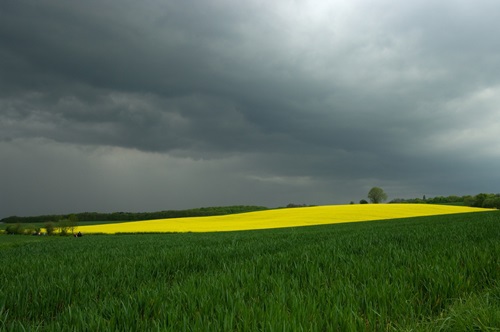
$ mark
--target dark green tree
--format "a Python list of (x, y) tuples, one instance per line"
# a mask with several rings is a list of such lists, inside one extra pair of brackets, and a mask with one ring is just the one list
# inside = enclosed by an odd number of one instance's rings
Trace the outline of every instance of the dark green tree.
[(381, 188), (377, 187), (373, 187), (369, 192), (368, 195), (369, 201), (373, 203), (380, 203), (386, 200), (387, 200), (387, 194)]

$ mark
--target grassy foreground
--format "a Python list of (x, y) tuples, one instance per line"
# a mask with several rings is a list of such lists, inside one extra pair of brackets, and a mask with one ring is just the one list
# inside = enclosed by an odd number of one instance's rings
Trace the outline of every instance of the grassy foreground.
[(109, 234), (120, 233), (167, 232), (203, 232), (226, 231), (263, 229), (341, 223), (425, 216), (484, 211), (488, 209), (468, 207), (426, 204), (367, 204), (365, 205), (339, 205), (281, 209), (245, 213), (220, 216), (163, 219), (88, 226), (81, 226), (76, 230), (85, 233), (105, 233)]
[(240, 232), (84, 236), (80, 238), (56, 237), (0, 236), (0, 331), (299, 331), (497, 331), (500, 326), (500, 212), (493, 211), (394, 220)]

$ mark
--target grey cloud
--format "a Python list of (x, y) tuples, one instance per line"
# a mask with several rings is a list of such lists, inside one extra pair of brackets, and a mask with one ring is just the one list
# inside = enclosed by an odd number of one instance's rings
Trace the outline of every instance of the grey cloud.
[[(149, 1), (122, 1), (59, 2), (3, 1), (0, 5), (0, 139), (3, 155), (11, 157), (12, 168), (0, 170), (1, 177), (12, 171), (20, 183), (28, 183), (15, 172), (15, 164), (34, 164), (22, 151), (41, 149), (51, 156), (59, 154), (86, 166), (65, 174), (67, 179), (85, 169), (104, 181), (94, 184), (112, 196), (106, 188), (120, 184), (119, 177), (106, 177), (113, 172), (96, 151), (112, 148), (115, 158), (131, 158), (138, 167), (127, 169), (127, 176), (153, 183), (153, 178), (144, 174), (142, 167), (171, 185), (191, 187), (202, 181), (206, 187), (192, 204), (203, 203), (202, 195), (210, 196), (210, 203), (221, 204), (244, 200), (272, 204), (302, 197), (322, 203), (354, 201), (373, 185), (387, 186), (393, 195), (438, 194), (461, 194), (495, 190), (498, 180), (490, 173), (499, 162), (498, 92), (500, 83), (497, 73), (500, 46), (495, 35), (500, 7), (495, 1), (465, 2), (328, 2), (248, 1), (242, 4), (229, 1)], [(171, 197), (172, 206), (181, 206), (189, 191), (176, 198), (170, 185), (154, 191)], [(150, 206), (138, 197), (148, 191), (137, 179), (137, 208), (159, 208), (160, 202)], [(43, 170), (30, 170), (35, 174), (53, 179), (51, 158), (43, 158)], [(183, 179), (178, 181), (161, 176), (163, 168)], [(20, 201), (20, 193), (13, 184), (9, 190)], [(30, 201), (42, 194), (34, 189)], [(74, 155), (75, 149), (84, 149), (81, 155)], [(158, 161), (156, 168), (149, 160)], [(68, 180), (76, 186), (81, 182)]]

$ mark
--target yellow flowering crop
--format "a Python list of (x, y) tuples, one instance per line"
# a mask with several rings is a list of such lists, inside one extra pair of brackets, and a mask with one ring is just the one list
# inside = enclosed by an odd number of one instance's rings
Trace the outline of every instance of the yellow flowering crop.
[(218, 216), (162, 219), (87, 226), (81, 226), (76, 230), (85, 233), (130, 233), (153, 232), (205, 232), (246, 230), (276, 228), (328, 224), (412, 217), (472, 212), (487, 211), (487, 209), (455, 206), (424, 204), (366, 204), (361, 205), (337, 205), (269, 210), (247, 213)]

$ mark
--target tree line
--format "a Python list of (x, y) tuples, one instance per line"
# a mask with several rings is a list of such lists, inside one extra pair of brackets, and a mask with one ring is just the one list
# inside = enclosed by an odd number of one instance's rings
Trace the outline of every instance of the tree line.
[(5, 223), (27, 223), (56, 222), (60, 220), (75, 219), (79, 221), (131, 221), (176, 218), (206, 216), (223, 215), (265, 210), (269, 208), (261, 206), (253, 206), (239, 205), (237, 206), (213, 207), (206, 207), (182, 210), (170, 210), (154, 212), (117, 212), (109, 213), (87, 212), (72, 214), (52, 215), (30, 216), (23, 217), (17, 216), (12, 216), (4, 218), (0, 220)]
[(425, 194), (422, 198), (403, 199), (401, 198), (392, 199), (389, 203), (416, 203), (439, 204), (448, 204), (469, 206), (474, 207), (491, 208), (495, 208), (500, 209), (500, 193), (495, 194), (491, 193), (482, 193), (472, 196), (473, 195), (459, 196), (454, 195), (448, 196), (438, 196), (431, 198), (426, 198)]

